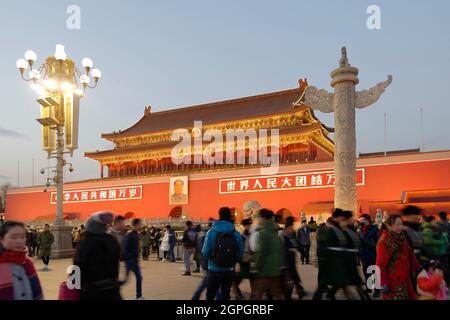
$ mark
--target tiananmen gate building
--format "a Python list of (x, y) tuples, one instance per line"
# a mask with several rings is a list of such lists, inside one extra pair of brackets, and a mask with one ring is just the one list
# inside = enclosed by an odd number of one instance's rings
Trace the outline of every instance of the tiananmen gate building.
[[(251, 200), (256, 200), (264, 207), (277, 211), (289, 212), (297, 217), (302, 211), (308, 216), (326, 215), (333, 208), (334, 188), (333, 155), (335, 146), (328, 135), (334, 131), (320, 122), (310, 108), (301, 102), (306, 82), (300, 79), (298, 88), (253, 96), (157, 112), (153, 112), (151, 108), (146, 106), (143, 117), (128, 129), (101, 135), (116, 145), (114, 149), (94, 152), (88, 152), (84, 155), (100, 163), (100, 179), (95, 179), (66, 183), (64, 190), (64, 218), (84, 220), (95, 211), (108, 210), (120, 215), (131, 211), (135, 217), (150, 218), (161, 218), (185, 216), (194, 219), (205, 219), (211, 216), (216, 217), (219, 206), (231, 206), (239, 221), (243, 204)], [(376, 210), (397, 211), (407, 204), (416, 204), (430, 214), (450, 209), (450, 151), (420, 152), (416, 149), (411, 151), (361, 155), (357, 160), (358, 214), (365, 212), (375, 214)], [(221, 151), (223, 159), (243, 155), (245, 162), (229, 164), (213, 163), (176, 163), (172, 161), (173, 151), (179, 141), (172, 141), (172, 133), (180, 127), (197, 139), (209, 129), (224, 134), (229, 130), (262, 130), (279, 129), (279, 149), (275, 152), (271, 147), (267, 155), (276, 155), (280, 161), (278, 173), (262, 174), (261, 169), (267, 166), (250, 163), (250, 156), (255, 152), (259, 155), (267, 144), (261, 144), (261, 136), (249, 136), (243, 145), (238, 145), (233, 139), (231, 153), (228, 148), (215, 149), (215, 156)], [(6, 218), (24, 221), (54, 220), (56, 208), (55, 190), (51, 188), (44, 193), (42, 186), (12, 189), (8, 191), (5, 214)], [(210, 143), (201, 141), (200, 146), (193, 146), (190, 153), (182, 153), (180, 157), (194, 159), (197, 153), (203, 153)], [(203, 121), (200, 129), (194, 125), (195, 121)]]

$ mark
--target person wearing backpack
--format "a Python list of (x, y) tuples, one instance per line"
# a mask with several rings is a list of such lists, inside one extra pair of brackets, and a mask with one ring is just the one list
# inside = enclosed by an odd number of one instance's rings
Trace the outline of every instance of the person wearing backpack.
[(181, 241), (183, 244), (183, 257), (185, 268), (185, 272), (181, 275), (186, 276), (192, 275), (191, 274), (191, 257), (194, 253), (197, 243), (197, 233), (195, 230), (191, 221), (187, 221), (186, 224), (186, 229), (183, 234), (183, 237)]
[(241, 259), (243, 252), (243, 245), (242, 236), (235, 229), (232, 220), (231, 209), (227, 207), (223, 207), (219, 209), (219, 220), (213, 223), (212, 228), (207, 232), (204, 245), (202, 251), (203, 256), (208, 262), (208, 275), (206, 300), (213, 301), (220, 287), (222, 300), (230, 300), (230, 291), (234, 277), (234, 269), (237, 262)]

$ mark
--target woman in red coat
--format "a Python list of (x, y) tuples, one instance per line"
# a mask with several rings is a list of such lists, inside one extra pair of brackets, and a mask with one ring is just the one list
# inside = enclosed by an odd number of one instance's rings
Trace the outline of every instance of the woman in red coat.
[(415, 300), (415, 293), (412, 281), (420, 267), (415, 257), (404, 236), (402, 221), (399, 215), (392, 214), (385, 221), (381, 230), (381, 234), (380, 239), (377, 245), (377, 258), (376, 263), (380, 270), (380, 281), (383, 300)]

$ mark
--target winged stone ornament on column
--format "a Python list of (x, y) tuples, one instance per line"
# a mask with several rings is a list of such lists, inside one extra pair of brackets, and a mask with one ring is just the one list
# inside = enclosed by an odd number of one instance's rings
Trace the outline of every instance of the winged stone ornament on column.
[(392, 83), (392, 79), (393, 79), (391, 75), (389, 75), (387, 80), (379, 83), (372, 88), (370, 89), (361, 91), (356, 93), (356, 97), (355, 108), (359, 109), (367, 107), (375, 103), (380, 97), (384, 92), (387, 87)]
[(308, 86), (305, 92), (304, 101), (307, 106), (315, 110), (318, 110), (325, 113), (330, 113), (334, 111), (333, 94), (328, 92), (324, 89), (319, 89), (313, 86)]
[[(314, 86), (310, 86), (306, 88), (304, 99), (305, 104), (312, 109), (320, 111), (326, 113), (330, 113), (334, 111), (334, 94), (329, 92), (324, 89), (320, 89)], [(359, 109), (367, 107), (373, 104), (378, 101), (378, 100), (385, 91), (386, 88), (391, 84), (393, 79), (391, 75), (389, 75), (387, 80), (379, 83), (371, 89), (361, 91), (356, 93), (355, 108)]]

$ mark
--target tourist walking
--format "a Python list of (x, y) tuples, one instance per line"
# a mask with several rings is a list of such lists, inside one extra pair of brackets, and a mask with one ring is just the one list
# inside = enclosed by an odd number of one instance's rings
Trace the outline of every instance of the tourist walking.
[(30, 225), (26, 226), (26, 246), (29, 257), (33, 257), (32, 249), (33, 235)]
[(142, 258), (144, 261), (148, 261), (149, 260), (150, 246), (150, 237), (149, 232), (146, 228), (142, 231), (141, 236), (141, 242)]
[(142, 277), (141, 270), (139, 264), (139, 233), (142, 228), (142, 224), (141, 219), (136, 218), (132, 222), (132, 230), (125, 235), (123, 241), (123, 251), (126, 268), (126, 274), (128, 279), (130, 271), (134, 273), (136, 280), (136, 300), (146, 300), (142, 295)]
[(196, 238), (197, 234), (195, 230), (191, 221), (187, 221), (186, 224), (186, 229), (183, 234), (183, 237), (181, 241), (183, 244), (183, 256), (185, 271), (182, 275), (187, 276), (191, 275), (191, 258), (194, 253), (196, 246)]
[(78, 239), (77, 237), (78, 242), (84, 239), (86, 231), (85, 226), (82, 224), (80, 227), (78, 234)]
[(78, 236), (78, 227), (73, 227), (71, 235), (72, 237), (72, 248), (74, 248), (75, 249), (79, 241)]
[(192, 272), (195, 273), (199, 273), (202, 271), (200, 270), (202, 259), (202, 255), (201, 251), (203, 246), (204, 240), (206, 233), (202, 228), (200, 224), (199, 224), (194, 228), (196, 232), (196, 246), (194, 252), (194, 260), (196, 263), (196, 269)]
[(282, 276), (285, 265), (285, 259), (283, 245), (278, 233), (278, 228), (273, 219), (274, 214), (271, 210), (265, 209), (261, 209), (258, 213), (258, 218), (259, 222), (258, 233), (255, 239), (255, 247), (251, 250), (254, 251), (253, 260), (253, 266), (251, 271), (255, 276), (253, 300), (262, 300), (264, 293), (276, 300), (283, 300), (284, 296), (282, 288)]
[(170, 232), (170, 226), (166, 226), (161, 242), (160, 249), (162, 251), (163, 255), (161, 262), (165, 262), (169, 257), (170, 244), (169, 243), (170, 239), (170, 235), (169, 230)]
[(402, 210), (402, 214), (401, 218), (403, 223), (405, 237), (409, 245), (409, 247), (415, 255), (418, 261), (420, 261), (422, 253), (423, 245), (423, 236), (421, 232), (421, 224), (420, 219), (422, 214), (422, 210), (418, 207), (409, 205)]
[(14, 221), (5, 221), (0, 227), (0, 300), (44, 300), (42, 288), (33, 262), (27, 255), (26, 242), (26, 230), (23, 223)]
[(123, 240), (125, 233), (126, 225), (124, 216), (118, 215), (114, 217), (113, 225), (109, 228), (108, 233), (109, 234), (115, 238), (119, 244), (121, 248), (121, 260), (123, 260), (123, 247), (122, 249)]
[(288, 300), (292, 300), (292, 294), (295, 287), (299, 300), (304, 297), (305, 293), (304, 289), (301, 284), (301, 280), (297, 270), (296, 263), (296, 254), (299, 250), (299, 245), (297, 239), (295, 235), (294, 225), (295, 219), (294, 217), (287, 217), (285, 223), (285, 228), (282, 233), (282, 239), (283, 241), (286, 259), (286, 264), (287, 268), (284, 275), (283, 279), (285, 299)]
[(420, 300), (447, 300), (447, 293), (448, 291), (447, 284), (444, 279), (444, 272), (443, 267), (439, 261), (430, 260), (430, 261), (424, 263), (423, 268), (420, 272), (417, 277), (417, 291), (419, 295), (418, 298)]
[(167, 225), (166, 228), (169, 234), (169, 253), (168, 255), (169, 261), (173, 263), (176, 262), (175, 252), (175, 248), (177, 244), (177, 240), (175, 231), (172, 229), (170, 225)]
[(447, 256), (449, 246), (449, 242), (447, 232), (444, 231), (438, 221), (434, 216), (428, 216), (422, 224), (422, 231), (424, 243), (422, 253), (422, 261), (426, 262), (430, 260), (435, 260), (439, 261), (442, 268), (445, 276), (449, 273), (446, 267), (448, 263)]
[(120, 245), (114, 236), (107, 232), (107, 226), (113, 222), (113, 214), (109, 212), (99, 212), (92, 215), (88, 220), (86, 224), (86, 231), (84, 239), (80, 241), (76, 249), (74, 260), (74, 264), (80, 268), (81, 274), (81, 289), (80, 300), (121, 300), (120, 287), (123, 283), (119, 279), (119, 273), (121, 250)]
[(240, 289), (240, 285), (243, 279), (249, 279), (251, 291), (252, 293), (254, 290), (254, 278), (250, 271), (250, 263), (252, 259), (253, 254), (250, 249), (249, 240), (252, 223), (252, 218), (248, 218), (241, 221), (241, 223), (244, 229), (242, 233), (243, 249), (243, 254), (241, 260), (237, 263), (239, 263), (239, 270), (235, 276), (235, 280), (233, 284), (233, 288), (236, 300), (244, 300), (245, 298)]
[[(205, 259), (202, 253), (201, 258), (201, 268), (204, 274), (202, 280), (200, 284), (194, 293), (191, 299), (192, 300), (200, 300), (200, 298), (203, 292), (207, 287), (208, 279), (208, 259)], [(209, 221), (208, 226), (205, 231), (205, 235), (203, 236), (198, 237), (198, 245), (201, 246), (201, 250), (203, 250), (204, 242), (206, 238), (206, 233), (211, 229), (212, 225), (212, 224), (215, 220), (213, 218), (209, 218)], [(221, 297), (220, 288), (217, 292), (215, 300), (221, 300)]]
[(304, 264), (310, 264), (310, 253), (311, 241), (310, 236), (311, 230), (308, 225), (306, 220), (302, 220), (301, 225), (297, 232), (297, 239), (301, 256), (301, 263)]
[[(450, 224), (447, 217), (447, 213), (442, 211), (438, 213), (439, 219), (439, 223), (442, 232), (447, 234), (447, 238), (450, 243)], [(448, 285), (450, 284), (450, 244), (447, 248), (447, 250), (446, 255), (444, 260), (442, 263), (442, 267), (444, 270), (444, 276), (445, 280)]]
[(380, 277), (381, 291), (383, 300), (415, 300), (416, 296), (412, 279), (416, 276), (416, 272), (421, 268), (403, 233), (403, 226), (401, 217), (396, 214), (390, 214), (382, 226), (380, 238), (377, 245), (377, 254), (376, 263), (380, 270)]
[[(371, 275), (367, 271), (369, 267), (376, 264), (376, 247), (378, 242), (379, 236), (379, 230), (376, 224), (374, 224), (370, 215), (366, 214), (362, 214), (360, 218), (360, 222), (362, 226), (359, 233), (361, 244), (360, 256), (362, 264), (362, 268), (366, 283)], [(377, 299), (380, 295), (379, 289), (374, 289), (373, 297)], [(370, 288), (367, 289), (370, 291)]]
[(308, 223), (308, 227), (310, 230), (310, 232), (316, 232), (316, 231), (318, 227), (318, 226), (315, 220), (314, 221), (314, 217), (310, 217), (310, 221)]
[(230, 291), (234, 277), (234, 269), (237, 262), (242, 257), (243, 249), (242, 237), (235, 229), (232, 220), (231, 209), (227, 207), (223, 207), (219, 209), (219, 220), (213, 223), (212, 228), (207, 232), (202, 252), (203, 256), (208, 262), (207, 299), (213, 301), (220, 287), (222, 300), (230, 300)]
[(150, 229), (149, 235), (150, 239), (151, 251), (153, 251), (156, 253), (157, 259), (158, 260), (160, 260), (160, 243), (162, 236), (165, 233), (158, 230), (157, 230), (155, 226), (152, 226)]
[(33, 228), (31, 231), (32, 235), (31, 250), (31, 257), (33, 257), (37, 255), (38, 251), (38, 233), (36, 228)]
[(54, 237), (50, 230), (50, 226), (47, 224), (45, 224), (44, 229), (39, 235), (38, 237), (39, 249), (39, 256), (42, 259), (44, 266), (41, 270), (42, 271), (49, 271), (49, 265), (51, 253), (51, 247), (54, 241)]
[[(360, 257), (359, 255), (361, 248), (361, 240), (356, 230), (360, 230), (359, 222), (353, 218), (353, 213), (350, 211), (344, 211), (346, 215), (347, 225), (342, 228), (342, 230), (346, 239), (347, 246), (343, 249), (344, 259), (344, 268), (348, 275), (349, 282), (344, 289), (344, 293), (348, 294), (348, 298), (366, 300), (370, 300), (370, 297), (366, 291), (365, 283), (362, 279), (359, 272), (359, 261)], [(355, 289), (357, 295), (350, 295), (351, 289)], [(357, 227), (355, 222), (358, 222), (358, 226)]]
[[(347, 241), (342, 229), (347, 226), (347, 215), (348, 213), (336, 207), (331, 217), (327, 220), (325, 224), (321, 225), (318, 230), (318, 240), (317, 253), (319, 270), (318, 275), (318, 286), (316, 292), (314, 293), (313, 300), (322, 300), (323, 293), (327, 293), (327, 298), (334, 300), (335, 298), (334, 294), (341, 288), (347, 296), (345, 289), (350, 282), (348, 272), (345, 267), (345, 261), (343, 252), (347, 247)], [(331, 291), (328, 286), (332, 287)]]

